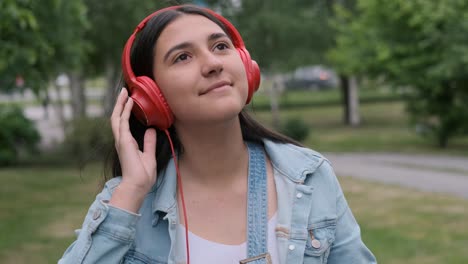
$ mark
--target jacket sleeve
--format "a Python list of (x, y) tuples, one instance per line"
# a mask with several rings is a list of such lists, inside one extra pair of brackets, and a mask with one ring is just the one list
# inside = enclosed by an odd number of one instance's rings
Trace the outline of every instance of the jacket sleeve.
[(335, 239), (332, 245), (328, 260), (328, 264), (338, 264), (342, 263), (353, 264), (364, 264), (377, 263), (375, 256), (372, 253), (366, 246), (362, 240), (361, 237), (360, 227), (354, 217), (348, 204), (338, 181), (330, 165), (329, 168), (335, 182), (336, 190), (337, 221), (335, 235)]
[(106, 183), (105, 187), (92, 204), (88, 211), (81, 229), (77, 230), (77, 239), (72, 243), (58, 262), (59, 264), (96, 263), (120, 263), (126, 253), (130, 248), (135, 236), (136, 224), (140, 216), (115, 207), (109, 206), (107, 203), (111, 197), (113, 191), (120, 182), (120, 178), (114, 178)]

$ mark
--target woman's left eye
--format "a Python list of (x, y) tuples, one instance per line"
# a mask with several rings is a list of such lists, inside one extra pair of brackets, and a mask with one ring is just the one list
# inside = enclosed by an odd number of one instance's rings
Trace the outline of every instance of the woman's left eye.
[(218, 43), (215, 47), (216, 49), (221, 50), (227, 49), (230, 47), (225, 43)]

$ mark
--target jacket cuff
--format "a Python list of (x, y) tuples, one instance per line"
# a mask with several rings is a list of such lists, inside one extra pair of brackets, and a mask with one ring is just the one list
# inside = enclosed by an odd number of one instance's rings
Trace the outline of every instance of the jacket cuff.
[(136, 229), (136, 225), (141, 216), (140, 214), (136, 214), (123, 209), (112, 206), (109, 205), (106, 200), (101, 200), (99, 208), (97, 208), (93, 215), (93, 219), (97, 222), (101, 222), (100, 223), (95, 232), (104, 235), (113, 239), (119, 240), (123, 242), (130, 242), (134, 240)]

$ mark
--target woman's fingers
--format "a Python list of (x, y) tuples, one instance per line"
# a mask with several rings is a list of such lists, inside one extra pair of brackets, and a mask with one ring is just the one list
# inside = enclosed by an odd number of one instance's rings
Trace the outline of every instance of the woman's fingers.
[(116, 142), (117, 142), (119, 138), (119, 134), (120, 118), (122, 114), (123, 109), (128, 97), (128, 93), (126, 89), (124, 88), (123, 88), (118, 96), (110, 119), (111, 119), (111, 126)]
[(153, 128), (148, 128), (145, 133), (144, 138), (144, 146), (143, 151), (144, 155), (148, 156), (149, 158), (153, 159), (155, 158), (156, 144), (157, 143), (156, 130)]
[[(153, 128), (149, 128), (145, 131), (144, 138), (144, 142), (143, 151), (140, 155), (142, 161), (144, 165), (145, 169), (148, 174), (149, 177), (153, 178), (153, 175), (155, 175), (156, 167), (157, 166), (156, 161), (156, 142), (157, 144), (156, 130)], [(152, 183), (154, 183), (153, 180)]]
[(133, 100), (132, 98), (128, 98), (124, 106), (122, 113), (120, 117), (119, 128), (119, 134), (122, 135), (123, 135), (128, 132), (129, 133), (130, 133), (129, 120), (133, 106)]

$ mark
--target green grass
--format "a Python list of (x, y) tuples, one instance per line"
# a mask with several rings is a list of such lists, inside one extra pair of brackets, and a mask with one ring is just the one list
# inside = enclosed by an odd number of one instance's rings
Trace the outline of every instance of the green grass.
[(468, 201), (447, 196), (429, 193), (425, 193), (395, 186), (375, 183), (344, 177), (340, 180), (351, 208), (361, 227), (363, 240), (376, 256), (379, 263), (390, 264), (418, 264), (422, 263), (427, 264), (437, 263), (458, 264), (468, 263), (468, 252), (465, 247), (468, 243)]
[[(367, 245), (378, 258), (379, 263), (389, 264), (450, 263), (448, 264), (468, 263), (468, 251), (465, 250), (468, 243), (468, 201), (447, 196), (420, 192), (404, 188), (341, 177), (339, 178), (351, 208), (361, 226), (363, 239)], [(55, 169), (46, 168), (4, 169), (0, 170), (0, 251), (0, 258), (4, 264), (41, 263), (56, 263), (67, 247), (75, 239), (73, 230), (79, 228), (88, 208), (98, 191), (101, 169), (101, 165), (92, 165), (81, 171), (69, 168)]]
[[(329, 89), (327, 90), (316, 91), (308, 90), (298, 90), (285, 92), (278, 96), (278, 102), (281, 106), (289, 108), (294, 108), (299, 105), (304, 106), (321, 106), (340, 105), (342, 102), (340, 91), (339, 89)], [(364, 103), (371, 102), (394, 101), (401, 100), (401, 96), (395, 92), (390, 90), (368, 88), (359, 90), (359, 95), (360, 101)], [(270, 99), (269, 92), (261, 89), (260, 92), (255, 95), (252, 105), (257, 109), (269, 109)]]
[(80, 226), (87, 209), (98, 189), (97, 175), (99, 171), (97, 167), (83, 170), (81, 174), (79, 170), (67, 168), (55, 169), (40, 167), (35, 168), (26, 168), (4, 169), (0, 170), (0, 258), (3, 263), (56, 263), (59, 258), (73, 238), (73, 230)]

